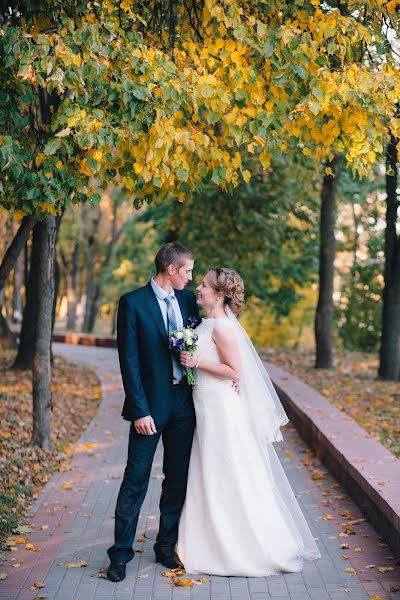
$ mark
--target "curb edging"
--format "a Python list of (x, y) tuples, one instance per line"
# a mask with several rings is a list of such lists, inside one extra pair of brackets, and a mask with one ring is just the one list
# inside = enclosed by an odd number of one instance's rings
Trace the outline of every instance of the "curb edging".
[(264, 362), (267, 369), (290, 420), (296, 428), (300, 435), (315, 452), (326, 467), (345, 488), (377, 531), (385, 538), (396, 556), (400, 556), (400, 462), (390, 451), (385, 448), (350, 417), (339, 410), (313, 388), (273, 364)]

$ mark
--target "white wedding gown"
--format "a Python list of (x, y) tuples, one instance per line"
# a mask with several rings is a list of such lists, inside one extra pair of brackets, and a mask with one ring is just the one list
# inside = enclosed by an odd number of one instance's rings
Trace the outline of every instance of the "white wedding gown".
[[(211, 574), (223, 576), (268, 576), (282, 571), (293, 572), (301, 570), (304, 559), (314, 559), (321, 556), (271, 443), (261, 444), (254, 432), (248, 412), (249, 404), (243, 391), (238, 395), (233, 388), (231, 380), (223, 380), (197, 368), (193, 393), (197, 424), (194, 436), (189, 469), (186, 500), (180, 520), (177, 552), (189, 574)], [(216, 347), (211, 338), (215, 325), (236, 328), (228, 318), (204, 319), (197, 329), (198, 337), (198, 352), (209, 360), (220, 362)]]

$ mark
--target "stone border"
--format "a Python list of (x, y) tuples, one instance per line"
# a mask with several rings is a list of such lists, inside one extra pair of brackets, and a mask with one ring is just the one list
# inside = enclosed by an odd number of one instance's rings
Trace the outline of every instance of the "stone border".
[(54, 333), (52, 338), (53, 342), (57, 342), (71, 344), (76, 345), (93, 346), (100, 347), (117, 348), (117, 342), (116, 337), (108, 336), (98, 336), (90, 334), (79, 333), (75, 332), (59, 333)]
[[(345, 488), (378, 532), (387, 540), (396, 556), (400, 556), (400, 461), (388, 450), (372, 437), (350, 417), (337, 409), (319, 393), (296, 377), (268, 362), (263, 362), (275, 386), (289, 418), (305, 441), (315, 452), (328, 469)], [(53, 341), (73, 344), (117, 348), (116, 338), (77, 333), (54, 333)]]
[(327, 468), (344, 487), (359, 506), (370, 522), (389, 544), (396, 556), (400, 556), (400, 461), (388, 450), (372, 437), (350, 417), (335, 407), (315, 390), (296, 377), (270, 363), (264, 363), (290, 419), (304, 440), (316, 453)]

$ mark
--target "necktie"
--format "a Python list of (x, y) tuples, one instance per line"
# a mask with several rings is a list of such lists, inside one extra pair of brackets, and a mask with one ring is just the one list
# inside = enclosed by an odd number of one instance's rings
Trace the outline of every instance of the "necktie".
[[(170, 294), (163, 299), (167, 305), (167, 314), (168, 332), (168, 336), (170, 336), (172, 332), (177, 329), (177, 324), (175, 312), (172, 305), (173, 296)], [(176, 354), (172, 351), (173, 373), (173, 378), (180, 381), (183, 375), (183, 368)]]

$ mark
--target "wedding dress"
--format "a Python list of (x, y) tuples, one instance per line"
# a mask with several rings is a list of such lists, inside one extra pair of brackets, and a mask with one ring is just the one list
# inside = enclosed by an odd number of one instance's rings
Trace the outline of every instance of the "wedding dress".
[(214, 327), (231, 327), (238, 342), (241, 360), (240, 395), (234, 390), (231, 380), (223, 380), (200, 369), (195, 370), (195, 382), (193, 393), (197, 424), (194, 436), (189, 469), (186, 500), (180, 520), (177, 552), (189, 574), (211, 574), (223, 576), (268, 576), (282, 571), (293, 572), (300, 571), (304, 560), (312, 560), (320, 557), (319, 551), (273, 447), (272, 442), (282, 440), (279, 427), (289, 421), (273, 386), (247, 335), (229, 308), (226, 318), (204, 319), (198, 327), (198, 352), (208, 360), (221, 362), (212, 337)]

